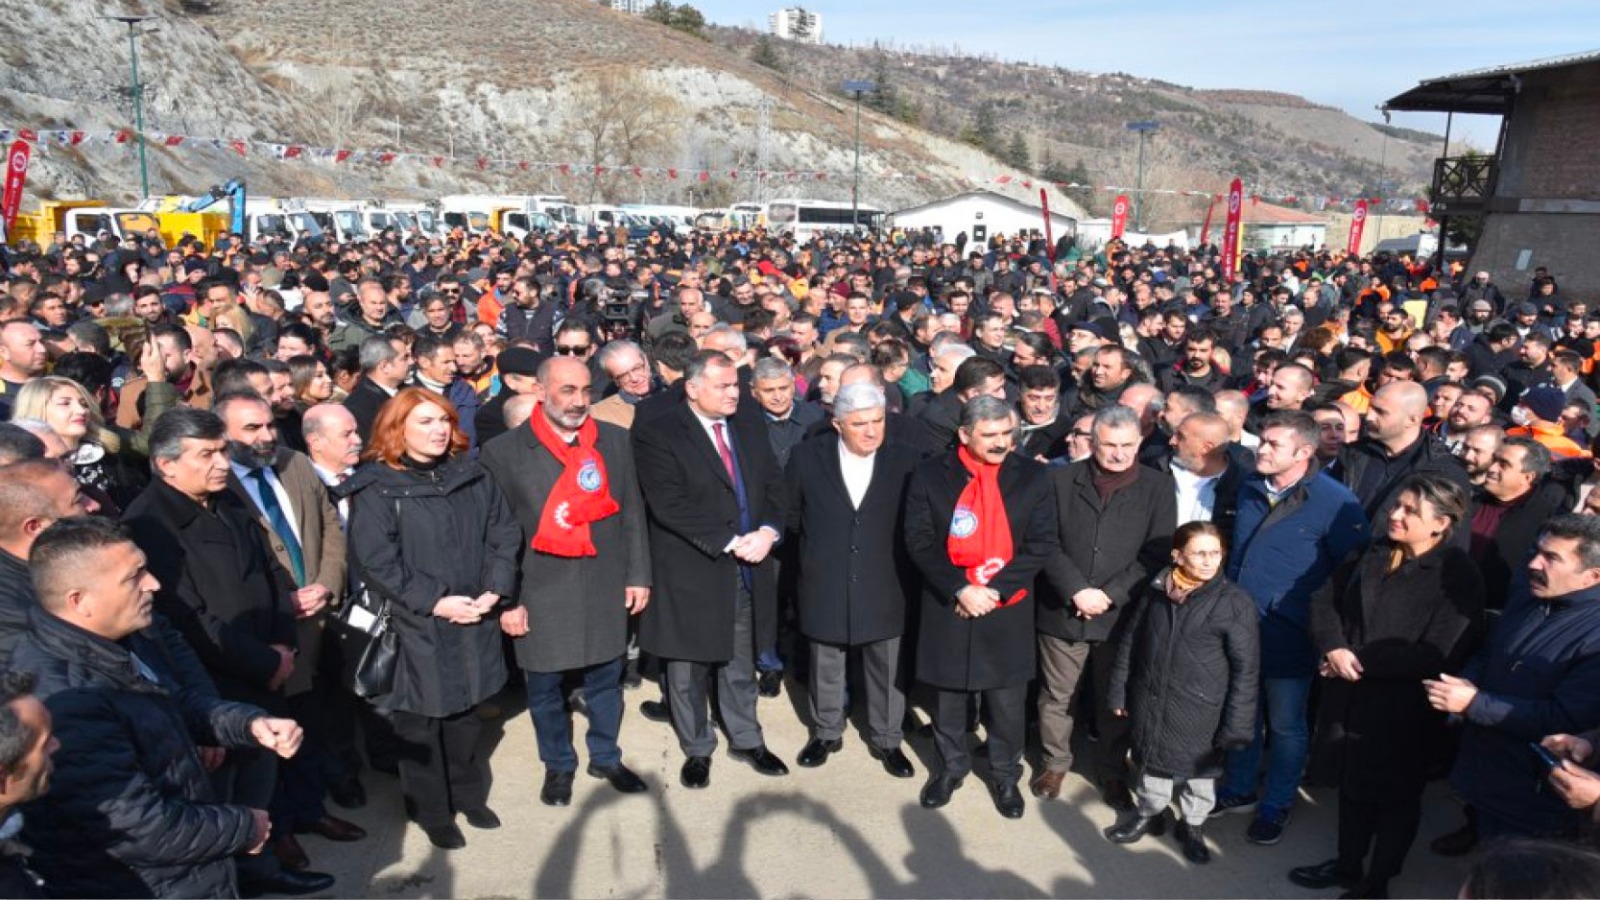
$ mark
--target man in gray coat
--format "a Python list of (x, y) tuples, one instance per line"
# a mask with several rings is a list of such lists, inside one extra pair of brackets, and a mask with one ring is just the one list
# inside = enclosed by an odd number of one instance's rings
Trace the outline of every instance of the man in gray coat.
[(578, 358), (558, 356), (547, 359), (538, 370), (539, 402), (527, 424), (491, 440), (482, 449), (480, 462), (500, 484), (525, 533), (518, 606), (501, 614), (501, 627), (512, 639), (524, 677), (541, 760), (547, 769), (540, 800), (548, 806), (568, 806), (577, 762), (563, 682), (569, 676), (581, 681), (589, 713), (587, 772), (627, 794), (645, 791), (646, 784), (622, 763), (617, 741), (623, 709), (621, 684), (629, 615), (641, 612), (649, 601), (651, 579), (645, 517), (627, 431), (590, 417), (591, 374)]

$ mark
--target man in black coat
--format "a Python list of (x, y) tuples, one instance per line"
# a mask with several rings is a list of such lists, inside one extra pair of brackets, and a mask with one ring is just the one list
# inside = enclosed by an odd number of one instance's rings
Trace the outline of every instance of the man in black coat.
[(1019, 789), (1025, 729), (1027, 685), (1035, 669), (1033, 581), (1056, 544), (1049, 485), (1042, 465), (1014, 454), (1017, 413), (1005, 401), (981, 395), (964, 406), (957, 449), (918, 464), (908, 485), (904, 526), (908, 550), (923, 579), (916, 658), (917, 679), (935, 690), (934, 728), (941, 769), (930, 777), (919, 798), (925, 809), (945, 806), (972, 768), (966, 744), (969, 703), (979, 695), (988, 723), (988, 742), (993, 798), (1003, 817), (1019, 818), (1025, 805)]
[(762, 775), (784, 775), (788, 767), (767, 749), (756, 713), (757, 689), (754, 662), (757, 647), (770, 647), (776, 639), (776, 582), (769, 556), (785, 522), (783, 477), (759, 421), (735, 415), (741, 395), (736, 368), (728, 356), (704, 350), (689, 362), (683, 381), (686, 403), (649, 419), (637, 418), (631, 433), (640, 487), (648, 509), (654, 597), (640, 619), (640, 649), (666, 660), (666, 687), (674, 728), (687, 758), (680, 776), (686, 788), (703, 788), (709, 784), (710, 757), (716, 745), (708, 708), (712, 678), (717, 680), (717, 699), (733, 757), (750, 763)]
[[(1363, 424), (1363, 439), (1342, 448), (1335, 464), (1328, 471), (1359, 499), (1369, 521), (1385, 528), (1400, 485), (1409, 475), (1427, 473), (1443, 476), (1470, 493), (1471, 487), (1462, 464), (1438, 439), (1423, 429), (1429, 402), (1425, 389), (1415, 382), (1404, 381), (1387, 384), (1375, 393)], [(1464, 540), (1464, 533), (1456, 536)]]
[[(118, 526), (101, 519), (73, 518), (53, 524), (35, 542), (31, 563), (41, 605), (31, 633), (17, 646), (12, 665), (37, 676), (36, 693), (49, 710), (59, 744), (49, 796), (24, 807), (24, 840), (34, 850), (33, 862), (56, 896), (238, 896), (233, 855), (261, 849), (267, 839), (269, 818), (264, 806), (221, 802), (205, 773), (197, 744), (230, 748), (230, 753), (269, 752), (292, 757), (303, 738), (299, 726), (254, 706), (220, 700), (183, 651), (153, 620), (152, 593), (161, 587), (145, 566), (145, 556)], [(334, 879), (321, 875), (314, 890), (331, 888)]]
[(399, 339), (381, 335), (375, 335), (362, 340), (360, 347), (361, 376), (343, 403), (356, 418), (360, 435), (364, 442), (370, 440), (373, 426), (383, 405), (396, 393), (409, 377), (412, 361), (409, 345)]
[(1504, 608), (1513, 575), (1522, 570), (1545, 522), (1571, 506), (1569, 486), (1548, 477), (1552, 456), (1547, 448), (1530, 438), (1506, 438), (1492, 456), (1482, 486), (1473, 493), (1470, 509), (1462, 530), (1470, 532), (1469, 552), (1482, 573), (1486, 609), (1498, 611)]
[(906, 630), (907, 596), (915, 582), (901, 527), (906, 482), (921, 457), (910, 449), (885, 443), (886, 401), (883, 391), (873, 384), (852, 384), (839, 389), (833, 408), (836, 439), (822, 437), (802, 443), (792, 454), (787, 475), (789, 532), (797, 538), (799, 629), (811, 643), (809, 694), (814, 736), (798, 756), (800, 766), (818, 767), (841, 748), (846, 721), (846, 673), (849, 652), (860, 649), (872, 752), (895, 777), (911, 777), (915, 770), (901, 749), (905, 699), (901, 676), (902, 636)]
[[(184, 635), (207, 670), (223, 698), (277, 711), (284, 706), (283, 686), (293, 672), (297, 650), (293, 577), (276, 561), (244, 501), (228, 489), (229, 464), (225, 425), (213, 412), (179, 407), (168, 412), (157, 422), (150, 436), (150, 454), (157, 477), (127, 508), (124, 518), (134, 540), (147, 555), (149, 570), (161, 584), (154, 599), (158, 610)], [(263, 809), (271, 803), (278, 775), (272, 756), (258, 751), (242, 750), (231, 753), (213, 776), (219, 792), (228, 800)], [(239, 859), (245, 889), (297, 894), (324, 890), (334, 881), (330, 875), (284, 869), (270, 851)]]
[(1139, 588), (1167, 558), (1176, 517), (1176, 489), (1170, 476), (1136, 462), (1141, 430), (1136, 414), (1125, 406), (1113, 405), (1102, 408), (1092, 421), (1091, 458), (1050, 472), (1060, 542), (1047, 562), (1037, 611), (1042, 675), (1038, 699), (1043, 767), (1030, 786), (1037, 797), (1054, 799), (1073, 760), (1071, 741), (1084, 668), (1093, 667), (1094, 709), (1099, 733), (1094, 770), (1107, 803), (1117, 809), (1131, 808), (1125, 763), (1129, 745), (1126, 720), (1112, 716), (1104, 701), (1121, 632), (1117, 626)]
[(26, 460), (0, 469), (0, 668), (4, 668), (13, 648), (28, 630), (30, 613), (37, 605), (26, 562), (31, 548), (38, 535), (54, 521), (70, 516), (90, 514), (96, 507), (85, 496), (75, 479), (55, 460)]

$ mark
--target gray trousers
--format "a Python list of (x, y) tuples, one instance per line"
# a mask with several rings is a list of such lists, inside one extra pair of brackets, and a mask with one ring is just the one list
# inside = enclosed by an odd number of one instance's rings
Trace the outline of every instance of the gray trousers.
[(841, 738), (846, 726), (847, 667), (850, 651), (857, 648), (861, 654), (865, 697), (867, 705), (869, 739), (872, 746), (885, 751), (897, 748), (903, 741), (902, 725), (906, 708), (905, 695), (898, 685), (901, 639), (899, 636), (854, 647), (812, 641), (810, 647), (809, 705), (817, 739), (832, 741)]
[(665, 686), (673, 726), (684, 754), (691, 757), (710, 757), (716, 748), (717, 740), (711, 721), (709, 706), (712, 682), (715, 678), (718, 708), (732, 748), (744, 750), (753, 749), (765, 743), (757, 715), (758, 690), (754, 664), (755, 657), (752, 598), (740, 583), (736, 605), (733, 658), (723, 664), (667, 659)]
[(935, 745), (946, 777), (957, 778), (966, 776), (972, 768), (966, 728), (972, 695), (981, 697), (991, 775), (996, 783), (1018, 783), (1022, 774), (1022, 756), (1024, 751), (1027, 683), (1017, 685), (978, 691), (956, 691), (937, 689), (933, 717)]
[(1140, 815), (1150, 817), (1161, 814), (1171, 805), (1175, 791), (1177, 795), (1178, 811), (1183, 821), (1192, 826), (1199, 826), (1205, 823), (1216, 802), (1215, 778), (1172, 778), (1154, 775), (1141, 771), (1136, 782), (1135, 791)]
[(1067, 641), (1041, 632), (1038, 637), (1040, 676), (1037, 704), (1043, 765), (1048, 771), (1066, 773), (1073, 764), (1071, 741), (1085, 666), (1092, 667), (1094, 697), (1092, 702), (1099, 739), (1093, 750), (1093, 776), (1099, 782), (1127, 780), (1126, 759), (1129, 749), (1128, 720), (1112, 716), (1105, 706), (1104, 699), (1117, 649), (1113, 644)]

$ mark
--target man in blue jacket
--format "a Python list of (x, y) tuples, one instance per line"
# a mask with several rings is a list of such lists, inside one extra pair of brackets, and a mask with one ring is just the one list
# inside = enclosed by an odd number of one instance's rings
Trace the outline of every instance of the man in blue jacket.
[[(1227, 575), (1255, 599), (1261, 622), (1261, 698), (1254, 740), (1250, 746), (1229, 753), (1224, 789), (1218, 799), (1216, 813), (1256, 813), (1246, 837), (1256, 844), (1277, 844), (1287, 823), (1309, 749), (1308, 697), (1318, 662), (1309, 633), (1310, 599), (1342, 560), (1367, 542), (1369, 528), (1361, 504), (1353, 493), (1317, 467), (1318, 426), (1309, 412), (1277, 411), (1262, 418), (1255, 474), (1242, 484)], [(1263, 792), (1257, 795), (1256, 779), (1263, 751), (1262, 713), (1270, 723), (1271, 743)]]
[(1487, 644), (1459, 678), (1446, 675), (1425, 682), (1432, 707), (1463, 718), (1466, 724), (1451, 782), (1476, 812), (1477, 839), (1484, 842), (1499, 837), (1573, 838), (1578, 832), (1581, 817), (1545, 782), (1548, 770), (1530, 746), (1548, 735), (1581, 733), (1600, 725), (1600, 517), (1565, 515), (1550, 520), (1541, 532), (1525, 578), (1517, 578)]

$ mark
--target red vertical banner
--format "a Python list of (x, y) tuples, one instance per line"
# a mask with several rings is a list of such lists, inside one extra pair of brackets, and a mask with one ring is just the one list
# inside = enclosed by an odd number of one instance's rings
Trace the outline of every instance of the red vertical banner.
[(1237, 272), (1241, 253), (1241, 225), (1243, 198), (1242, 179), (1235, 178), (1230, 185), (1227, 197), (1227, 214), (1223, 237), (1221, 269), (1224, 281), (1229, 283), (1233, 281)]
[(1209, 245), (1210, 232), (1215, 205), (1218, 199), (1218, 195), (1212, 195), (1208, 205), (1207, 211), (1199, 237), (1199, 244), (1202, 248)]
[(1368, 214), (1368, 201), (1364, 199), (1356, 203), (1352, 216), (1349, 233), (1347, 251), (1350, 255), (1359, 255), (1364, 227)]
[(1047, 190), (1042, 187), (1039, 192), (1040, 196), (1044, 227), (1043, 232), (1045, 237), (1046, 251), (1050, 261), (1050, 270), (1049, 274), (1050, 286), (1053, 292), (1056, 286), (1055, 273), (1056, 255), (1052, 224), (1049, 206)]
[(0, 197), (0, 221), (3, 221), (4, 229), (8, 238), (15, 220), (21, 209), (27, 170), (31, 155), (31, 147), (25, 140), (16, 140), (10, 147), (6, 156), (5, 176), (3, 193)]
[(1127, 195), (1118, 195), (1114, 202), (1112, 215), (1111, 232), (1111, 239), (1120, 239), (1124, 233), (1130, 204)]

